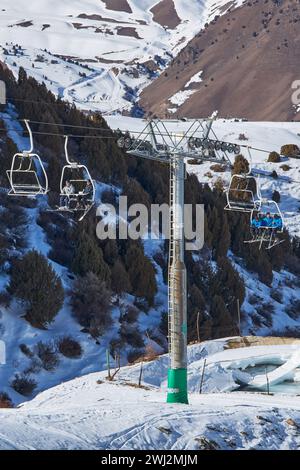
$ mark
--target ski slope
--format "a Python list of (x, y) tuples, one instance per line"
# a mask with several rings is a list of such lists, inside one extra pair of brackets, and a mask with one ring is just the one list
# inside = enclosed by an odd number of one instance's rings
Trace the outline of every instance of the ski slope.
[[(218, 14), (225, 14), (230, 4), (225, 0), (191, 0), (187, 3), (183, 0), (173, 0), (174, 10), (169, 13), (171, 19), (178, 15), (179, 23), (173, 28), (164, 25), (163, 16), (153, 14), (152, 8), (167, 0), (128, 0), (128, 11), (108, 9), (104, 0), (69, 0), (62, 2), (58, 0), (16, 0), (12, 3), (8, 0), (2, 0), (0, 22), (0, 60), (4, 61), (16, 75), (20, 66), (24, 67), (28, 74), (45, 83), (51, 91), (83, 109), (111, 113), (115, 111), (130, 111), (142, 89), (161, 73), (168, 64), (189, 41), (198, 33), (205, 23), (210, 21)], [(243, 0), (238, 0), (233, 4), (240, 5)], [(17, 50), (13, 49), (17, 45), (22, 47)]]
[[(155, 385), (149, 378), (149, 373), (161, 383), (165, 372), (161, 367), (162, 357), (156, 361), (145, 364), (142, 389), (136, 387), (140, 366), (124, 367), (113, 382), (107, 382), (105, 372), (91, 374), (59, 385), (40, 394), (30, 402), (25, 403), (14, 409), (0, 410), (1, 429), (0, 436), (0, 449), (20, 449), (24, 450), (45, 449), (83, 449), (154, 450), (213, 449), (236, 450), (244, 449), (271, 450), (299, 449), (300, 443), (300, 400), (298, 396), (289, 396), (281, 395), (269, 396), (244, 392), (224, 393), (207, 393), (199, 395), (198, 391), (190, 393), (190, 405), (171, 405), (165, 403), (165, 389)], [(228, 351), (234, 361), (241, 360), (241, 350), (244, 362), (257, 349), (252, 347), (221, 352), (225, 342), (215, 341), (189, 347), (190, 374), (196, 374), (199, 382), (201, 375), (201, 369), (196, 359), (206, 355), (212, 365), (214, 356), (226, 362)], [(260, 357), (272, 353), (275, 358), (283, 352), (282, 347), (266, 346), (260, 350)], [(284, 350), (286, 355), (291, 354), (292, 348), (287, 346)], [(218, 386), (218, 377), (215, 373), (215, 385)]]

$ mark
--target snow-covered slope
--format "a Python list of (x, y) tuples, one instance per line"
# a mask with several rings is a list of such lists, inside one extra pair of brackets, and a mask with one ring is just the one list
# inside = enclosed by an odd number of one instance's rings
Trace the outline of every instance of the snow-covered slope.
[[(69, 0), (62, 2), (58, 0), (34, 0), (30, 2), (23, 0), (17, 0), (12, 3), (8, 0), (2, 0), (0, 22), (0, 58), (17, 74), (19, 66), (23, 66), (29, 73), (40, 81), (44, 81), (53, 92), (85, 109), (106, 112), (117, 110), (130, 110), (140, 91), (156, 77), (199, 30), (217, 14), (223, 14), (229, 7), (227, 0), (190, 0), (186, 2), (182, 0), (124, 0), (120, 3), (96, 0)], [(233, 3), (242, 4), (241, 0)]]
[[(160, 382), (165, 371), (158, 362), (145, 364), (143, 388), (136, 388), (139, 365), (123, 369), (113, 382), (106, 382), (104, 373), (91, 374), (60, 385), (42, 393), (33, 400), (15, 409), (0, 410), (1, 428), (0, 449), (143, 449), (147, 450), (170, 449), (176, 450), (219, 449), (233, 450), (244, 449), (270, 450), (298, 449), (300, 444), (300, 397), (281, 395), (269, 396), (244, 392), (204, 394), (190, 393), (190, 405), (165, 405), (165, 391), (148, 381), (149, 368)], [(278, 347), (263, 347), (258, 354), (255, 347), (222, 352), (224, 342), (211, 342), (203, 345), (189, 348), (190, 364), (190, 372), (200, 383), (203, 361), (196, 360), (206, 355), (210, 363), (234, 361), (247, 362), (247, 358), (256, 355), (258, 359), (273, 353), (274, 357), (288, 356), (294, 351), (294, 346)], [(217, 387), (218, 377), (216, 368), (211, 375)], [(228, 352), (231, 359), (227, 360)]]

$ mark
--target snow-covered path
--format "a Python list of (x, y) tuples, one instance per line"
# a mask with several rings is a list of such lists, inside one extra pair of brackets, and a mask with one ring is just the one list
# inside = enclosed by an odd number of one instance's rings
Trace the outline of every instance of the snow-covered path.
[(300, 347), (295, 344), (279, 346), (261, 346), (222, 351), (224, 340), (208, 342), (189, 347), (189, 373), (190, 405), (171, 405), (165, 403), (166, 394), (164, 381), (166, 373), (167, 357), (163, 356), (155, 361), (144, 364), (143, 387), (137, 388), (140, 365), (123, 367), (113, 383), (106, 380), (106, 372), (93, 373), (62, 384), (41, 393), (31, 401), (23, 404), (17, 408), (0, 410), (0, 449), (142, 449), (146, 450), (169, 449), (236, 449), (300, 449), (300, 397), (280, 394), (270, 395), (245, 392), (197, 394), (194, 381), (200, 379), (204, 356), (209, 358), (209, 363), (205, 380), (221, 390), (232, 383), (232, 370), (221, 370), (218, 363), (222, 362), (234, 369), (239, 365), (242, 369), (248, 363), (259, 363), (265, 355), (266, 361), (279, 363), (293, 354)]
[(107, 383), (97, 384), (100, 374), (92, 374), (59, 386), (42, 393), (32, 401), (15, 410), (1, 410), (0, 449), (171, 449), (196, 449), (210, 447), (220, 449), (296, 449), (300, 447), (300, 399), (296, 397), (288, 400), (283, 396), (264, 396), (250, 393), (191, 395), (191, 405), (168, 405), (164, 403), (165, 396), (161, 391), (137, 389), (122, 383)]

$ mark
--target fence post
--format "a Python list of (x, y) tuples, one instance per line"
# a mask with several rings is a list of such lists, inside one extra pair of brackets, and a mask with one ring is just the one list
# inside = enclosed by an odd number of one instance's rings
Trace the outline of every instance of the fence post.
[(106, 351), (107, 367), (108, 373), (108, 377), (107, 377), (110, 381), (111, 379), (110, 364), (110, 353), (108, 348)]
[(269, 382), (268, 373), (267, 367), (265, 367), (266, 378), (267, 382), (267, 394), (270, 395), (270, 386)]
[(205, 370), (207, 359), (205, 358), (203, 366), (201, 378), (200, 387), (199, 393), (201, 394), (202, 392), (203, 384), (204, 380), (204, 376)]
[(141, 386), (142, 379), (143, 369), (143, 362), (142, 360), (140, 368), (139, 378), (138, 385), (140, 389)]

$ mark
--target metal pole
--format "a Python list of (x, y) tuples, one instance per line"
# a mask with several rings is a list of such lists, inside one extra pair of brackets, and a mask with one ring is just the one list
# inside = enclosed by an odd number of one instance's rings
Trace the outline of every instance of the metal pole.
[(239, 335), (241, 338), (241, 324), (240, 309), (240, 302), (238, 298), (237, 300), (237, 304), (238, 320)]
[(202, 393), (204, 378), (205, 371), (207, 360), (205, 357), (204, 362), (202, 372), (201, 378), (200, 385), (199, 393), (202, 394)]
[(171, 211), (170, 224), (170, 246), (169, 269), (169, 303), (168, 307), (169, 323), (169, 346), (170, 364), (168, 372), (168, 388), (167, 403), (188, 403), (187, 380), (187, 310), (186, 297), (187, 289), (186, 270), (184, 262), (184, 190), (185, 168), (184, 160), (179, 154), (172, 154), (171, 159), (170, 200)]

